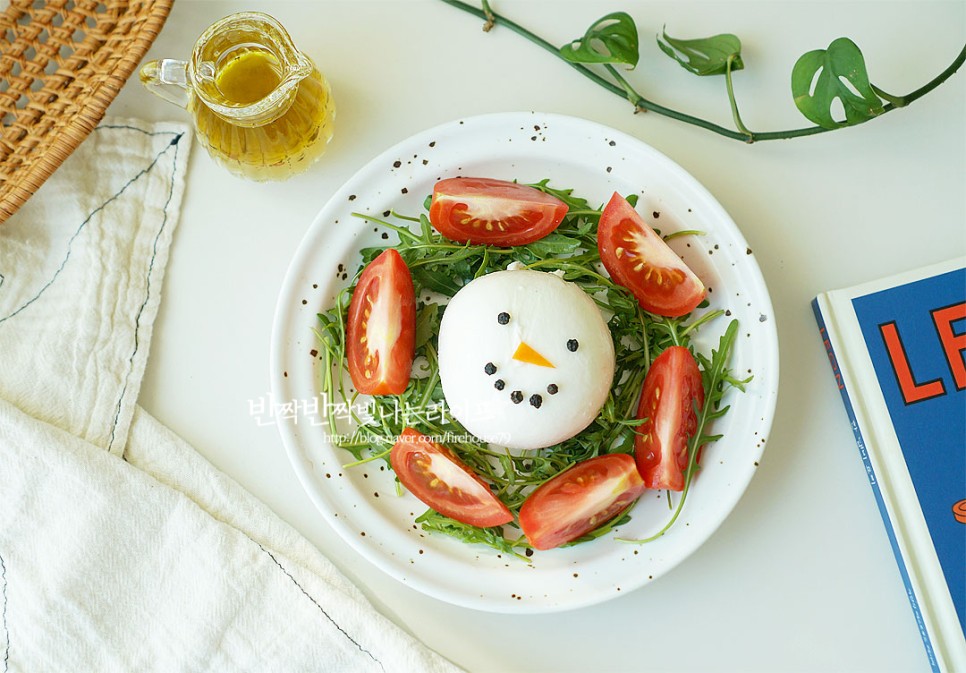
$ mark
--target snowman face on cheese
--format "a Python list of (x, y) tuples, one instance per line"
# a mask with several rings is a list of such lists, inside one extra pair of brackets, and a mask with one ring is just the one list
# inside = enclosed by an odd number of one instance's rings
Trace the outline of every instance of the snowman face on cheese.
[(608, 396), (615, 370), (615, 356), (610, 332), (595, 302), (581, 288), (551, 273), (520, 269), (492, 273), (469, 282), (451, 300), (445, 310), (439, 331), (439, 367), (442, 386), (450, 411), (472, 434), (486, 441), (519, 450), (549, 447), (576, 435), (594, 420)]

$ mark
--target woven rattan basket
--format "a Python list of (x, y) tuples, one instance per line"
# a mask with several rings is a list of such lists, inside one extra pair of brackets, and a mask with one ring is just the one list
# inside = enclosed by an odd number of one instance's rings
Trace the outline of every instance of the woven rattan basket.
[(0, 141), (0, 225), (11, 216), (61, 164), (102, 119), (107, 109), (156, 37), (169, 13), (173, 0), (11, 0), (0, 17), (0, 111), (2, 118)]

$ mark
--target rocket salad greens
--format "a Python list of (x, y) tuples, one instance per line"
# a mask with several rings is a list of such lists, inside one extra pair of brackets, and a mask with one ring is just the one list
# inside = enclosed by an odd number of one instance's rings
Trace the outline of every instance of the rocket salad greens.
[[(696, 409), (697, 425), (688, 443), (684, 488), (676, 498), (669, 497), (670, 517), (655, 534), (636, 543), (658, 539), (677, 520), (699, 466), (700, 448), (720, 437), (709, 432), (712, 421), (728, 412), (721, 400), (730, 388), (742, 389), (749, 379), (738, 380), (728, 366), (737, 333), (737, 320), (731, 320), (711, 353), (696, 352), (691, 342), (696, 332), (724, 315), (720, 309), (671, 319), (646, 312), (631, 291), (612, 280), (603, 269), (596, 239), (601, 210), (568, 189), (557, 189), (544, 180), (531, 186), (564, 202), (569, 209), (556, 229), (538, 240), (513, 247), (454, 242), (441, 236), (430, 223), (428, 197), (424, 212), (416, 217), (387, 212), (382, 216), (354, 214), (399, 236), (393, 247), (410, 269), (416, 298), (415, 363), (410, 383), (400, 395), (374, 395), (365, 414), (354, 413), (348, 434), (329, 416), (331, 436), (343, 438), (335, 444), (353, 455), (352, 465), (381, 460), (389, 464), (390, 450), (408, 426), (434, 438), (446, 438), (445, 446), (487, 483), (515, 517), (509, 525), (480, 528), (460, 522), (429, 509), (415, 520), (423, 529), (456, 537), (464, 542), (485, 545), (519, 557), (530, 556), (534, 550), (517, 523), (523, 502), (534, 489), (576, 464), (610, 452), (634, 455), (635, 434), (642, 421), (636, 417), (643, 382), (652, 362), (669, 346), (683, 346), (691, 351), (700, 369), (704, 404)], [(513, 261), (530, 269), (561, 272), (593, 298), (606, 318), (615, 349), (616, 370), (610, 394), (596, 419), (578, 435), (549, 448), (514, 452), (477, 441), (447, 412), (439, 375), (437, 336), (446, 301), (470, 280), (504, 269)], [(347, 364), (346, 324), (350, 301), (363, 269), (387, 249), (376, 245), (361, 250), (362, 261), (350, 285), (339, 294), (332, 309), (318, 315), (317, 335), (325, 360), (321, 388), (328, 399), (355, 411), (358, 395), (343, 375)], [(605, 535), (628, 521), (634, 510), (631, 506), (601, 526), (569, 543), (577, 544)], [(701, 232), (681, 231), (672, 236), (697, 235)]]

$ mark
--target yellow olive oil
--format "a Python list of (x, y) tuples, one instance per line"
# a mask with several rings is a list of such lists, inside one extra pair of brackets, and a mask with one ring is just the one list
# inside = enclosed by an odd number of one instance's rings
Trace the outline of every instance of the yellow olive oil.
[[(194, 100), (191, 108), (199, 138), (212, 156), (236, 174), (255, 180), (277, 180), (301, 172), (324, 153), (333, 134), (335, 108), (328, 83), (313, 64), (312, 71), (298, 83), (289, 97), (272, 106), (267, 106), (264, 114), (254, 119), (230, 118), (215, 112), (198, 99)], [(230, 108), (255, 107), (283, 84), (283, 69), (273, 53), (256, 47), (242, 46), (232, 50), (217, 66), (208, 95), (217, 97), (220, 104)]]

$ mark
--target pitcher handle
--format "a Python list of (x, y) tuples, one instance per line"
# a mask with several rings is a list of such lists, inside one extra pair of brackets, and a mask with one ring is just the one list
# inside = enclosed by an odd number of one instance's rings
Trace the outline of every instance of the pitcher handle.
[(149, 91), (167, 101), (186, 109), (189, 102), (189, 86), (187, 72), (188, 62), (172, 59), (159, 59), (146, 62), (140, 70), (140, 81)]

